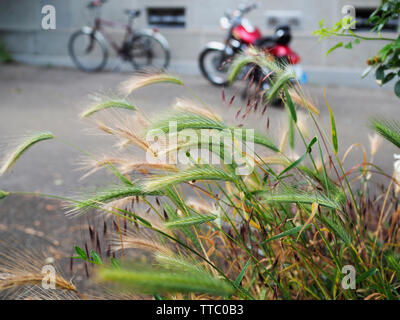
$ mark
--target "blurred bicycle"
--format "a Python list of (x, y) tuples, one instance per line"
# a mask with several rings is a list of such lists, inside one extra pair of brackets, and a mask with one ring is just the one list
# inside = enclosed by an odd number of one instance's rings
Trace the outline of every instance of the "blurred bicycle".
[[(94, 27), (86, 26), (71, 35), (68, 46), (69, 53), (74, 63), (79, 69), (89, 72), (100, 71), (105, 67), (109, 55), (107, 43), (109, 43), (123, 61), (129, 61), (135, 69), (143, 69), (148, 67), (158, 70), (166, 69), (170, 61), (170, 54), (169, 45), (165, 37), (160, 34), (157, 29), (147, 29), (135, 31), (133, 28), (133, 22), (140, 14), (140, 10), (128, 10), (123, 11), (128, 15), (128, 23), (125, 24), (100, 18), (102, 6), (107, 0), (93, 0), (87, 5), (88, 9), (95, 11)], [(122, 44), (117, 44), (104, 30), (103, 26), (107, 26), (113, 28), (121, 28), (125, 30), (125, 33)]]

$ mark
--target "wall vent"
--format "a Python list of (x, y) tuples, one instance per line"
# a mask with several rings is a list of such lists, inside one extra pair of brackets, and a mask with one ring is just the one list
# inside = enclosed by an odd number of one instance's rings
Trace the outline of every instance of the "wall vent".
[(152, 7), (147, 9), (147, 17), (149, 26), (157, 27), (161, 27), (181, 28), (185, 27), (186, 23), (185, 14), (185, 8), (181, 7), (182, 8), (162, 7)]

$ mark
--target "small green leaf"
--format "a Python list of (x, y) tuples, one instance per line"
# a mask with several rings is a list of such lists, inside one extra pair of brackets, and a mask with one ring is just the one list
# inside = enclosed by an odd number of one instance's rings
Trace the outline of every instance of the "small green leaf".
[(2, 199), (8, 196), (9, 194), (9, 192), (4, 191), (0, 189), (0, 199)]
[(372, 70), (373, 68), (374, 67), (370, 66), (366, 68), (362, 74), (362, 76), (360, 76), (364, 79)]
[(381, 81), (383, 80), (385, 76), (384, 67), (380, 66), (382, 67), (379, 67), (376, 71), (375, 75), (377, 80)]
[(400, 98), (400, 79), (395, 85), (394, 90), (396, 95)]
[(390, 265), (394, 270), (397, 274), (397, 277), (399, 277), (400, 273), (400, 264), (395, 257), (391, 256), (388, 256), (387, 259)]
[(133, 186), (133, 184), (130, 180), (117, 170), (113, 164), (109, 161), (107, 163), (113, 173), (119, 178), (121, 182), (128, 186)]
[(138, 220), (143, 224), (151, 228), (152, 226), (152, 224), (148, 221), (141, 217), (127, 210), (122, 209), (118, 208), (116, 208), (118, 211), (122, 213), (132, 217)]
[(307, 155), (307, 154), (311, 152), (311, 148), (315, 143), (317, 140), (317, 138), (315, 136), (310, 143), (307, 148), (307, 150), (300, 158), (295, 161), (281, 172), (278, 176), (278, 178), (282, 177), (285, 173), (289, 171), (298, 165), (302, 162), (303, 162)]
[(348, 49), (352, 49), (352, 42), (347, 43), (344, 47), (344, 48)]
[(91, 258), (93, 263), (100, 265), (103, 265), (102, 260), (98, 254), (93, 250), (90, 251)]
[(238, 276), (235, 281), (235, 286), (239, 286), (247, 270), (251, 263), (251, 259), (249, 259), (244, 267)]
[(111, 264), (113, 268), (120, 269), (120, 264), (118, 260), (112, 257), (110, 259)]
[(85, 252), (85, 251), (78, 246), (73, 247), (75, 248), (75, 250), (79, 257), (80, 258), (84, 260), (89, 260), (86, 253)]
[(335, 121), (332, 110), (330, 106), (326, 96), (326, 92), (324, 92), (324, 97), (327, 105), (329, 109), (330, 115), (331, 125), (331, 129), (332, 141), (335, 154), (339, 153), (338, 152), (338, 143), (336, 126)]
[(376, 273), (379, 270), (376, 268), (371, 268), (371, 269), (362, 274), (358, 277), (357, 276), (356, 283), (359, 283), (365, 280)]
[(289, 132), (288, 133), (289, 139), (289, 143), (292, 150), (294, 149), (295, 141), (295, 137), (294, 122), (290, 114), (288, 116), (288, 128)]
[(384, 79), (383, 78), (382, 84), (385, 84), (389, 82), (394, 79), (394, 78), (396, 75), (396, 74), (392, 72), (388, 74), (387, 74)]
[(343, 47), (343, 42), (341, 42), (337, 44), (328, 50), (326, 54), (327, 56), (332, 52), (337, 49), (341, 47)]
[(291, 115), (294, 122), (297, 123), (297, 116), (294, 104), (286, 86), (284, 87), (284, 91), (286, 99), (286, 103)]

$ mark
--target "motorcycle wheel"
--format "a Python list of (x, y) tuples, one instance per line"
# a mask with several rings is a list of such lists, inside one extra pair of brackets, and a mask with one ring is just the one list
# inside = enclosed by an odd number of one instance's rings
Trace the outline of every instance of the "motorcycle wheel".
[(231, 57), (227, 57), (224, 51), (214, 48), (207, 48), (200, 53), (199, 62), (200, 68), (202, 73), (206, 79), (216, 86), (229, 85), (228, 72)]

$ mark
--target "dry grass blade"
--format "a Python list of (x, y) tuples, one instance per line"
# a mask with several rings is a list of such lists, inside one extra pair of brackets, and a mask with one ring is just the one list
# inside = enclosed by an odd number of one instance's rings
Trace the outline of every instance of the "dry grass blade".
[[(29, 286), (42, 285), (42, 281), (48, 273), (43, 272), (43, 267), (49, 265), (49, 262), (41, 255), (31, 250), (23, 251), (19, 249), (8, 249), (2, 248), (0, 255), (0, 291), (25, 286)], [(57, 272), (54, 278), (56, 289), (64, 290), (73, 292), (77, 292), (77, 288), (70, 282), (66, 280)]]
[(171, 249), (157, 241), (156, 239), (152, 239), (148, 236), (132, 233), (134, 232), (130, 232), (126, 235), (122, 235), (122, 240), (120, 235), (116, 235), (111, 241), (111, 247), (113, 251), (116, 251), (130, 249), (141, 249), (155, 254), (160, 253), (158, 254), (172, 255)]
[(174, 109), (180, 111), (185, 112), (189, 112), (198, 114), (204, 117), (213, 119), (217, 121), (222, 122), (222, 117), (215, 113), (210, 109), (205, 109), (204, 106), (201, 106), (190, 100), (179, 98), (181, 99), (177, 99), (177, 101), (174, 106)]
[(312, 101), (303, 95), (299, 95), (294, 89), (290, 88), (288, 91), (293, 101), (296, 105), (301, 106), (309, 110), (314, 113), (314, 114), (319, 115), (320, 113), (318, 109)]
[(168, 164), (162, 163), (153, 163), (135, 160), (126, 157), (118, 156), (108, 156), (104, 155), (95, 159), (90, 157), (86, 157), (81, 161), (80, 165), (83, 170), (88, 170), (81, 179), (83, 179), (100, 170), (106, 167), (110, 164), (114, 165), (122, 174), (126, 174), (131, 173), (137, 171), (146, 174), (151, 172), (149, 171), (178, 171), (175, 165)]
[[(8, 289), (15, 287), (33, 285), (41, 285), (44, 278), (44, 274), (40, 273), (20, 272), (16, 273), (11, 274), (0, 279), (0, 291)], [(55, 278), (55, 284), (57, 289), (72, 291), (76, 292), (77, 290), (75, 286), (71, 283), (60, 276), (57, 275)]]

